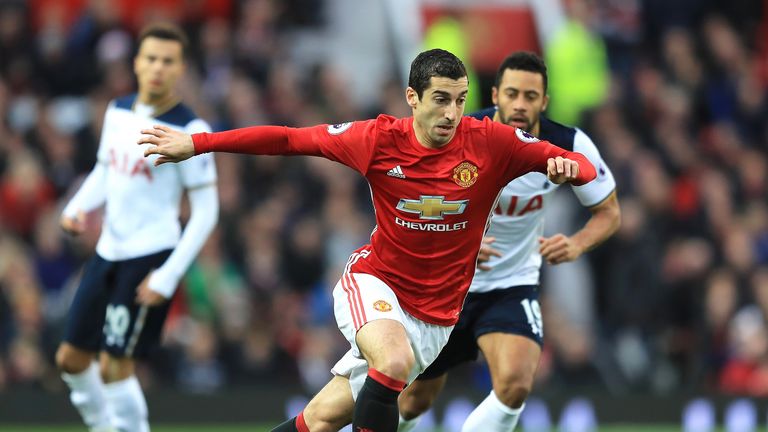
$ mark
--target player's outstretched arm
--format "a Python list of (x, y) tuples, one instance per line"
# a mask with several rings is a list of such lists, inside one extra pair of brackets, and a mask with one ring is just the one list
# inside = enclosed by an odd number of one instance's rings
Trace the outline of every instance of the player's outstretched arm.
[(191, 135), (162, 125), (156, 125), (151, 129), (144, 129), (140, 132), (144, 135), (138, 140), (138, 144), (150, 144), (151, 146), (145, 150), (144, 156), (146, 157), (154, 154), (161, 156), (154, 161), (155, 166), (170, 162), (180, 162), (189, 158), (195, 155), (195, 147)]

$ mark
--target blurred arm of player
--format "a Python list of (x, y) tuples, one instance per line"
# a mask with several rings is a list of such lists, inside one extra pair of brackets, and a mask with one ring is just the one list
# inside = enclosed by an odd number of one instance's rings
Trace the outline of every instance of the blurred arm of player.
[(490, 246), (496, 239), (495, 237), (485, 236), (483, 238), (477, 261), (477, 267), (479, 270), (486, 271), (491, 270), (491, 267), (484, 264), (489, 261), (492, 256), (500, 257), (502, 256), (501, 252), (495, 249)]
[(584, 253), (593, 249), (607, 239), (620, 227), (620, 210), (615, 190), (607, 198), (598, 204), (589, 208), (592, 215), (583, 228), (570, 237), (563, 234), (557, 234), (547, 238), (543, 237), (539, 238), (541, 256), (550, 264), (558, 264), (575, 260)]
[(106, 199), (106, 182), (107, 168), (104, 162), (97, 162), (93, 169), (86, 178), (78, 191), (64, 208), (60, 220), (60, 226), (67, 233), (74, 236), (81, 234), (86, 228), (86, 219), (87, 213), (99, 207), (105, 203)]
[(218, 221), (219, 203), (216, 185), (212, 184), (188, 190), (191, 214), (190, 218), (185, 227), (179, 242), (163, 265), (158, 269), (153, 271), (142, 281), (137, 290), (136, 303), (148, 306), (155, 306), (161, 304), (172, 297), (182, 277), (203, 246)]

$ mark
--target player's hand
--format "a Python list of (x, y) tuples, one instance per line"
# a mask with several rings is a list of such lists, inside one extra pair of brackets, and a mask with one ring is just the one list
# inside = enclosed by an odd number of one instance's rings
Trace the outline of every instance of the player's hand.
[(544, 259), (550, 264), (558, 264), (566, 262), (570, 262), (576, 260), (583, 252), (582, 248), (574, 241), (569, 237), (562, 234), (557, 234), (549, 238), (541, 237), (539, 239), (540, 248), (539, 251)]
[(552, 183), (559, 184), (576, 179), (579, 172), (579, 165), (576, 161), (558, 156), (555, 158), (549, 158), (547, 161), (547, 177)]
[(477, 261), (477, 268), (481, 270), (486, 271), (491, 270), (490, 266), (483, 264), (489, 261), (492, 256), (501, 257), (502, 255), (499, 251), (489, 246), (495, 241), (495, 237), (484, 237), (481, 246)]
[(149, 280), (152, 273), (150, 272), (144, 279), (139, 286), (137, 290), (137, 294), (135, 299), (136, 303), (146, 306), (150, 307), (157, 306), (163, 303), (168, 300), (168, 299), (161, 294), (149, 288)]
[(144, 157), (154, 154), (160, 155), (154, 162), (155, 167), (168, 162), (179, 162), (194, 156), (194, 145), (191, 135), (160, 125), (156, 125), (151, 129), (144, 129), (140, 132), (144, 135), (138, 140), (138, 144), (150, 144), (151, 146), (144, 151)]
[(60, 220), (60, 225), (63, 231), (73, 236), (77, 236), (84, 232), (86, 228), (86, 214), (82, 211), (78, 211), (76, 216), (72, 217), (66, 216), (62, 216)]

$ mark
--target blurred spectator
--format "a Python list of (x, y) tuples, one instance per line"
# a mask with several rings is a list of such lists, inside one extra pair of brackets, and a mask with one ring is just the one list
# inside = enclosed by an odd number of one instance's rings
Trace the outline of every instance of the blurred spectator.
[(549, 73), (549, 94), (551, 98), (547, 111), (549, 117), (556, 121), (568, 124), (581, 125), (581, 115), (584, 110), (596, 107), (605, 100), (609, 82), (608, 59), (603, 41), (595, 35), (591, 27), (595, 19), (594, 0), (569, 0), (566, 4), (567, 22), (558, 30), (545, 51), (545, 57)]

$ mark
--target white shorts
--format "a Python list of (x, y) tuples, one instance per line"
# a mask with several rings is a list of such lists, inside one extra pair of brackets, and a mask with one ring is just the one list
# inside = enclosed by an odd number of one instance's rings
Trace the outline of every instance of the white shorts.
[(339, 328), (352, 347), (335, 365), (331, 371), (334, 375), (348, 377), (355, 401), (368, 375), (368, 363), (362, 356), (356, 344), (355, 337), (358, 330), (366, 323), (380, 319), (391, 319), (399, 322), (404, 326), (415, 356), (415, 365), (408, 378), (408, 384), (412, 381), (435, 360), (447, 341), (453, 326), (441, 326), (427, 323), (416, 318), (402, 310), (395, 294), (383, 281), (369, 274), (345, 272), (333, 291), (335, 316)]

